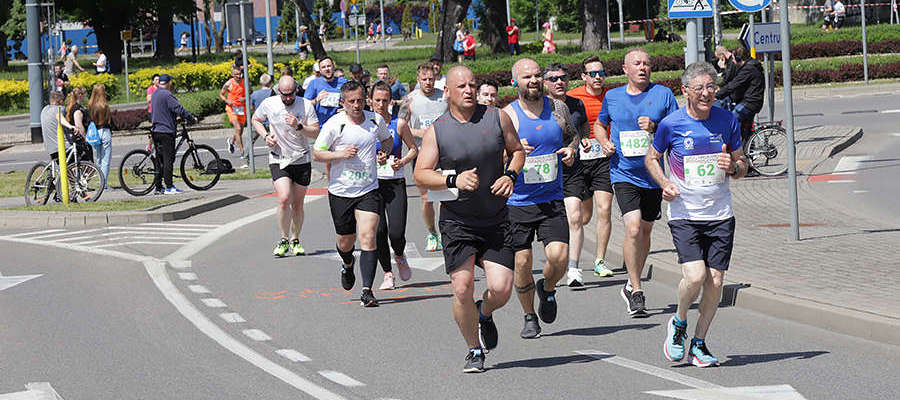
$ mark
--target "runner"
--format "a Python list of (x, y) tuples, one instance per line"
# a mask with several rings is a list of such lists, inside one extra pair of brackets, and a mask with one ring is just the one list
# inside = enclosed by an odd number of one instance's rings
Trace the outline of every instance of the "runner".
[(486, 79), (479, 84), (478, 88), (477, 101), (479, 104), (492, 106), (497, 107), (498, 105), (498, 84), (494, 81), (490, 79)]
[[(417, 73), (418, 88), (406, 96), (400, 107), (399, 118), (397, 125), (398, 131), (402, 135), (410, 134), (416, 138), (417, 145), (421, 146), (423, 136), (428, 127), (447, 110), (447, 105), (443, 91), (434, 87), (434, 72), (432, 63), (423, 63), (418, 66)], [(421, 197), (421, 212), (428, 234), (426, 238), (426, 251), (432, 252), (441, 250), (441, 244), (435, 224), (435, 216), (434, 203), (427, 200), (427, 189), (422, 186), (418, 186)]]
[(355, 283), (353, 251), (358, 232), (361, 250), (360, 267), (363, 278), (360, 304), (365, 307), (377, 307), (378, 303), (371, 290), (375, 275), (376, 263), (376, 232), (383, 203), (378, 190), (376, 150), (376, 143), (380, 141), (382, 146), (386, 148), (393, 145), (392, 137), (381, 116), (363, 109), (366, 103), (363, 87), (355, 82), (348, 82), (341, 87), (341, 104), (345, 112), (336, 115), (324, 124), (314, 146), (314, 157), (316, 161), (330, 163), (329, 180), (329, 203), (337, 237), (337, 251), (343, 262), (341, 272), (341, 285), (346, 290), (352, 289)]
[[(524, 164), (524, 152), (511, 122), (506, 114), (495, 108), (476, 104), (476, 86), (473, 73), (466, 66), (453, 66), (448, 73), (447, 80), (449, 111), (427, 129), (415, 171), (416, 185), (439, 191), (448, 199), (441, 203), (441, 229), (443, 233), (445, 268), (450, 277), (454, 294), (453, 307), (454, 318), (469, 349), (463, 372), (483, 372), (485, 352), (496, 347), (498, 343), (498, 333), (492, 317), (493, 313), (508, 301), (513, 281), (514, 256), (508, 229), (506, 198), (512, 194), (514, 184)], [(487, 286), (482, 299), (473, 303), (474, 281), (474, 267), (476, 262), (484, 268)], [(504, 150), (510, 154), (509, 167), (504, 169)]]
[[(583, 147), (579, 154), (583, 184), (585, 190), (583, 194), (572, 193), (565, 196), (574, 200), (568, 200), (567, 209), (571, 211), (569, 219), (574, 219), (575, 213), (573, 209), (576, 196), (582, 202), (581, 215), (583, 225), (590, 223), (596, 205), (597, 222), (596, 253), (593, 268), (595, 276), (610, 277), (614, 275), (605, 258), (611, 231), (611, 212), (613, 193), (609, 175), (609, 160), (600, 148), (594, 125), (601, 110), (607, 90), (603, 85), (605, 70), (598, 56), (590, 56), (582, 61), (582, 77), (585, 82), (584, 86), (568, 91), (568, 95), (582, 100), (586, 112), (590, 132), (587, 138), (582, 141)], [(583, 286), (583, 277), (578, 263), (580, 262), (580, 244), (578, 249), (570, 248), (569, 266), (567, 276), (567, 284), (571, 287)], [(582, 239), (577, 241), (583, 241), (583, 228)]]
[(627, 312), (633, 316), (646, 316), (645, 298), (640, 279), (650, 246), (650, 236), (654, 221), (661, 217), (662, 191), (650, 176), (643, 160), (648, 150), (658, 122), (678, 109), (676, 100), (670, 89), (650, 82), (651, 68), (649, 56), (644, 49), (636, 48), (629, 51), (624, 58), (623, 69), (628, 80), (627, 85), (607, 91), (594, 130), (604, 153), (610, 156), (610, 176), (619, 208), (623, 215), (625, 227), (625, 236), (623, 253), (629, 278), (621, 292), (627, 306)]
[[(683, 277), (677, 289), (678, 301), (676, 313), (668, 322), (663, 354), (671, 361), (680, 361), (684, 358), (688, 310), (703, 289), (695, 331), (687, 354), (693, 365), (700, 367), (716, 365), (718, 361), (707, 348), (705, 338), (720, 301), (724, 276), (730, 264), (735, 228), (735, 224), (728, 179), (739, 179), (747, 173), (748, 166), (741, 150), (740, 122), (729, 112), (712, 106), (717, 88), (715, 68), (704, 62), (697, 62), (687, 67), (681, 78), (687, 104), (661, 121), (651, 147), (645, 159), (645, 165), (654, 179), (663, 189), (663, 198), (669, 202), (667, 214), (673, 240), (683, 272)], [(664, 153), (668, 155), (669, 177), (666, 177), (660, 164)]]
[(313, 101), (319, 122), (323, 127), (325, 122), (335, 114), (340, 104), (341, 87), (348, 81), (343, 77), (337, 77), (335, 74), (335, 65), (331, 58), (327, 56), (319, 60), (318, 64), (321, 76), (312, 81), (304, 93), (304, 98)]
[(242, 139), (243, 128), (246, 123), (246, 92), (242, 79), (243, 75), (240, 69), (236, 67), (232, 69), (232, 77), (223, 86), (218, 96), (226, 103), (225, 109), (229, 121), (233, 126), (234, 132), (232, 136), (226, 139), (226, 145), (230, 153), (235, 153), (235, 144), (240, 149), (242, 164), (240, 168), (248, 168), (246, 163), (247, 159), (244, 153), (244, 145)]
[[(273, 251), (273, 256), (282, 257), (290, 253), (295, 256), (306, 254), (299, 240), (304, 217), (304, 201), (311, 176), (310, 150), (307, 138), (316, 138), (320, 130), (316, 114), (310, 102), (296, 96), (296, 83), (291, 76), (281, 76), (277, 88), (279, 96), (268, 97), (260, 103), (251, 120), (254, 130), (263, 137), (270, 149), (269, 158), (269, 166), (278, 203), (277, 214), (281, 236)], [(268, 124), (268, 133), (264, 124)]]
[[(580, 140), (571, 124), (569, 112), (564, 102), (543, 96), (544, 90), (540, 67), (533, 59), (521, 58), (512, 67), (513, 86), (517, 88), (518, 98), (503, 109), (510, 119), (516, 130), (527, 155), (522, 173), (516, 181), (513, 193), (508, 201), (510, 228), (515, 254), (515, 287), (519, 301), (525, 313), (523, 329), (520, 336), (527, 339), (540, 337), (541, 328), (537, 318), (546, 323), (554, 322), (557, 314), (556, 283), (565, 275), (569, 236), (565, 205), (563, 201), (563, 177), (560, 172), (562, 163), (572, 166)], [(543, 269), (543, 277), (535, 283), (532, 271), (532, 244), (536, 235), (543, 244), (547, 262)], [(535, 290), (539, 299), (538, 314), (535, 314), (534, 302)]]
[[(401, 136), (397, 130), (397, 107), (393, 114), (388, 110), (392, 102), (391, 88), (387, 82), (380, 80), (374, 84), (370, 97), (371, 105), (374, 111), (387, 121), (391, 121), (387, 127), (392, 136), (392, 146), (389, 150), (378, 148), (378, 178), (379, 190), (384, 203), (383, 211), (380, 215), (376, 241), (378, 259), (384, 272), (384, 280), (379, 290), (393, 289), (395, 280), (391, 265), (390, 248), (394, 253), (394, 259), (398, 267), (400, 279), (407, 282), (411, 277), (411, 270), (405, 255), (407, 214), (408, 207), (404, 166), (417, 158), (418, 149), (412, 136), (407, 133)], [(401, 155), (403, 143), (410, 149), (405, 156)]]

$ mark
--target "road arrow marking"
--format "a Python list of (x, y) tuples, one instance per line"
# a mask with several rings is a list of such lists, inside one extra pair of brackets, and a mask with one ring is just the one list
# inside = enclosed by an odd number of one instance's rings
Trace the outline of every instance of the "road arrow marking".
[(686, 400), (716, 400), (726, 398), (732, 400), (805, 400), (805, 398), (791, 386), (786, 384), (782, 385), (734, 387), (730, 388), (698, 389), (675, 390), (665, 391), (649, 391), (644, 393), (665, 397)]
[(4, 394), (0, 394), (0, 400), (63, 400), (61, 396), (56, 392), (48, 382), (36, 382), (25, 384), (26, 391)]
[(444, 257), (423, 257), (419, 258), (406, 258), (411, 268), (428, 271), (433, 271), (439, 268), (444, 265)]
[[(0, 291), (2, 291), (27, 281), (41, 276), (44, 274), (29, 275), (13, 276), (4, 276), (0, 272)], [(0, 400), (2, 400), (1, 396)]]

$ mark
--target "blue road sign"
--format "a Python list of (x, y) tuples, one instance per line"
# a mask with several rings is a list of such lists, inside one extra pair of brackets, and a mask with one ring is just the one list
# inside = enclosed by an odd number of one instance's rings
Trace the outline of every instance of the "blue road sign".
[(668, 14), (669, 18), (677, 19), (680, 18), (713, 18), (713, 9), (709, 0), (668, 0)]
[(729, 0), (732, 5), (737, 9), (744, 12), (755, 12), (761, 10), (766, 7), (771, 3), (771, 0)]

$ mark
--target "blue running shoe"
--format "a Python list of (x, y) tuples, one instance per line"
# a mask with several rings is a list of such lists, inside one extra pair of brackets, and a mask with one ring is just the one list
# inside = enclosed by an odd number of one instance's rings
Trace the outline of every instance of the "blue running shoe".
[(706, 346), (705, 341), (697, 338), (692, 338), (689, 352), (691, 363), (696, 366), (702, 368), (704, 367), (717, 366), (718, 362), (717, 358), (713, 356)]
[(683, 360), (685, 353), (685, 340), (687, 339), (686, 330), (687, 326), (686, 321), (681, 321), (681, 324), (676, 323), (675, 316), (672, 316), (667, 325), (667, 334), (664, 345), (664, 354), (667, 359), (674, 362)]

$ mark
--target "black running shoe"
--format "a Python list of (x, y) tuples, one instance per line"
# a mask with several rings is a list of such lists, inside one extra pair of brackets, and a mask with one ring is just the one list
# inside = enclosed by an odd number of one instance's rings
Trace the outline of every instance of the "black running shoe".
[(493, 317), (484, 317), (481, 313), (482, 300), (478, 300), (476, 303), (476, 307), (478, 311), (479, 321), (479, 334), (481, 342), (485, 350), (492, 350), (497, 347), (499, 335), (497, 328), (492, 318)]
[[(341, 284), (344, 290), (351, 290), (355, 283), (355, 276), (353, 268), (353, 263), (348, 266), (342, 264), (341, 275)], [(355, 258), (354, 261), (355, 264)]]
[(544, 278), (540, 278), (536, 283), (536, 290), (539, 300), (538, 311), (541, 321), (549, 324), (555, 321), (557, 313), (556, 291), (548, 292), (544, 290), (543, 286), (544, 282)]
[(484, 362), (485, 356), (483, 351), (479, 348), (480, 349), (470, 349), (466, 357), (466, 364), (463, 370), (464, 373), (481, 373), (485, 371), (484, 366)]
[(645, 299), (643, 291), (633, 291), (631, 300), (632, 299), (629, 311), (629, 314), (634, 317), (643, 317), (647, 316), (646, 308), (645, 303)]
[(360, 299), (361, 301), (360, 305), (363, 307), (378, 307), (378, 303), (371, 289), (363, 289), (361, 295)]
[(520, 334), (521, 338), (526, 339), (531, 339), (540, 337), (541, 332), (541, 328), (536, 314), (526, 314), (524, 317), (524, 326)]

